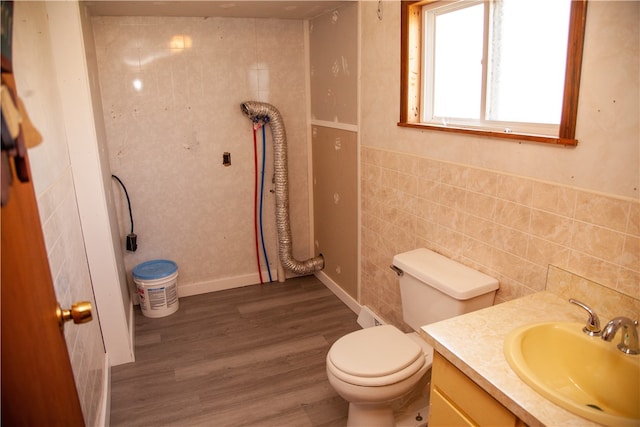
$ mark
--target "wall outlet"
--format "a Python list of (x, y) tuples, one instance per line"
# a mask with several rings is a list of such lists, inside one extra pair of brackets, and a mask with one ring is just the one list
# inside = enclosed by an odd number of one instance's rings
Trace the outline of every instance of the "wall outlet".
[(131, 252), (135, 252), (137, 249), (137, 235), (133, 233), (130, 234), (126, 236), (126, 250)]

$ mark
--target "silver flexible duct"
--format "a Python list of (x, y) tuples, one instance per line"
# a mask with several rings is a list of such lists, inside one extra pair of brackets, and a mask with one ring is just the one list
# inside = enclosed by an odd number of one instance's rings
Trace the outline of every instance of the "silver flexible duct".
[(242, 112), (255, 123), (260, 122), (264, 123), (268, 122), (270, 126), (274, 145), (274, 173), (276, 204), (276, 224), (279, 242), (279, 257), (283, 267), (296, 274), (308, 274), (320, 270), (324, 267), (324, 260), (322, 255), (303, 261), (299, 261), (293, 258), (292, 251), (292, 242), (289, 215), (289, 200), (287, 146), (284, 123), (278, 110), (273, 106), (267, 103), (248, 101), (241, 104)]

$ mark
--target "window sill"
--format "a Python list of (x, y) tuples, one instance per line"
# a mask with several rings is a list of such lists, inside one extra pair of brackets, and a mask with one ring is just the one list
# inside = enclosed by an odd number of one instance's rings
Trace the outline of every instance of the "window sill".
[(502, 132), (451, 126), (444, 126), (420, 123), (397, 122), (399, 127), (403, 127), (424, 130), (431, 130), (471, 135), (520, 141), (535, 142), (557, 145), (574, 146), (579, 142), (575, 139), (568, 139), (564, 138), (540, 135)]

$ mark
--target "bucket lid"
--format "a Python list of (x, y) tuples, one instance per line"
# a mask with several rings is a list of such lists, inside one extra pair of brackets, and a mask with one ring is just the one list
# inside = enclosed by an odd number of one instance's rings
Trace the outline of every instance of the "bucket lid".
[(174, 261), (168, 260), (152, 260), (150, 261), (144, 262), (136, 266), (133, 270), (133, 277), (138, 279), (147, 280), (151, 280), (160, 279), (171, 275), (178, 271), (178, 266)]

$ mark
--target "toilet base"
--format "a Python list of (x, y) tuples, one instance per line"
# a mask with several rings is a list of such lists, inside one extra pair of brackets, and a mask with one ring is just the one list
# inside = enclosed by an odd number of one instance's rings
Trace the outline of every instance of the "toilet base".
[(378, 405), (363, 405), (352, 403), (350, 403), (347, 427), (385, 427), (394, 426), (395, 422), (393, 410), (390, 405), (376, 406)]
[(416, 400), (411, 406), (399, 412), (395, 412), (392, 407), (368, 407), (365, 405), (349, 404), (349, 410), (347, 427), (388, 427), (392, 426), (399, 427), (427, 427), (427, 422), (429, 410), (428, 401)]
[(391, 402), (375, 404), (358, 404), (350, 403), (348, 416), (347, 427), (392, 427), (427, 427), (427, 422), (429, 410), (430, 387), (431, 371), (429, 370), (421, 379), (417, 385), (411, 392), (404, 396)]
[(395, 421), (395, 427), (427, 427), (427, 423), (429, 412), (429, 406), (428, 395), (426, 399), (417, 399), (410, 405), (398, 411), (394, 411)]

